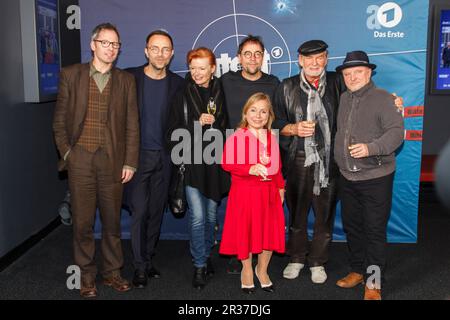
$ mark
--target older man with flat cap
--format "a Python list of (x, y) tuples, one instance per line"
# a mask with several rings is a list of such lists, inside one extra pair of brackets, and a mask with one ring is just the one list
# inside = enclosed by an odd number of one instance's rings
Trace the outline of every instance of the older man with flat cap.
[[(334, 161), (333, 151), (337, 112), (340, 96), (346, 89), (343, 79), (338, 73), (325, 70), (328, 60), (327, 44), (321, 40), (311, 40), (300, 44), (298, 62), (302, 69), (300, 74), (283, 80), (275, 93), (274, 109), (276, 117), (273, 127), (280, 130), (280, 143), (282, 154), (284, 175), (287, 179), (286, 190), (286, 201), (290, 214), (289, 239), (287, 245), (287, 252), (291, 260), (282, 273), (285, 279), (296, 279), (307, 261), (310, 268), (312, 282), (318, 284), (325, 283), (327, 276), (324, 266), (328, 259), (328, 247), (332, 238), (339, 171)], [(312, 206), (315, 215), (314, 230), (311, 244), (308, 250), (308, 213)], [(398, 96), (394, 102), (402, 108), (402, 99)]]
[[(286, 189), (286, 200), (290, 215), (289, 239), (287, 245), (287, 252), (291, 260), (283, 272), (283, 277), (289, 279), (296, 279), (307, 262), (311, 272), (311, 279), (313, 283), (324, 283), (327, 278), (324, 266), (328, 259), (328, 249), (332, 236), (336, 198), (336, 183), (338, 175), (338, 170), (333, 160), (332, 149), (334, 136), (336, 129), (336, 117), (340, 94), (346, 90), (341, 77), (337, 73), (325, 71), (327, 63), (327, 44), (320, 40), (312, 40), (304, 43), (298, 48), (298, 62), (302, 69), (299, 75), (283, 80), (278, 89), (275, 96), (275, 107), (276, 120), (273, 127), (281, 130), (280, 145), (282, 150), (284, 174), (287, 178)], [(312, 205), (315, 214), (314, 233), (309, 250), (307, 229), (308, 213)]]
[(402, 144), (404, 136), (404, 127), (402, 115), (396, 109), (391, 94), (379, 88), (371, 81), (372, 71), (377, 66), (370, 63), (367, 54), (362, 51), (348, 52), (342, 65), (337, 67), (336, 71), (342, 74), (348, 90), (342, 94), (340, 100), (334, 151), (335, 159), (341, 174), (339, 192), (341, 201), (343, 225), (346, 233), (350, 257), (351, 272), (337, 282), (338, 286), (344, 288), (354, 287), (366, 280), (364, 300), (380, 300), (385, 263), (386, 230), (391, 208), (393, 184), (395, 169), (395, 151)]

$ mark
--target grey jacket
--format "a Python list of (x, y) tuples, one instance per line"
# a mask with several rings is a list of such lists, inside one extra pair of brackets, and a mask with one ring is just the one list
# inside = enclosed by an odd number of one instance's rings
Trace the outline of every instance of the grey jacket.
[[(341, 95), (337, 122), (337, 131), (335, 139), (334, 156), (341, 172), (346, 179), (356, 181), (373, 179), (388, 175), (395, 171), (395, 150), (402, 144), (404, 137), (404, 127), (402, 115), (395, 106), (393, 95), (375, 86), (372, 81), (364, 87), (354, 92), (346, 91)], [(354, 137), (354, 143), (364, 143), (368, 145), (369, 156), (361, 159), (353, 159), (349, 154), (350, 137)], [(357, 172), (352, 172), (348, 169), (355, 164), (361, 170)]]

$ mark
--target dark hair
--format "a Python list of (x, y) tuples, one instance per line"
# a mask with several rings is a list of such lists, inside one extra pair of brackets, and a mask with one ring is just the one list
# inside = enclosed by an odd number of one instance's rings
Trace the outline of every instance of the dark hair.
[(115, 32), (116, 33), (119, 40), (120, 42), (120, 35), (116, 26), (110, 23), (101, 23), (94, 28), (91, 35), (91, 41), (96, 40), (98, 36), (99, 33), (104, 30), (110, 30)]
[(209, 48), (203, 47), (198, 47), (200, 48), (190, 50), (187, 54), (187, 64), (189, 65), (193, 59), (202, 58), (208, 58), (208, 63), (209, 61), (210, 66), (216, 66), (216, 58), (214, 54)]
[(169, 33), (166, 31), (162, 29), (158, 29), (153, 31), (147, 36), (146, 41), (146, 45), (147, 45), (151, 37), (155, 35), (161, 35), (166, 37), (170, 40), (172, 48), (173, 48), (173, 40)]
[(240, 42), (238, 49), (238, 53), (239, 55), (242, 51), (245, 44), (250, 43), (255, 43), (261, 46), (262, 50), (263, 53), (265, 48), (261, 37), (259, 36), (254, 36), (250, 34)]

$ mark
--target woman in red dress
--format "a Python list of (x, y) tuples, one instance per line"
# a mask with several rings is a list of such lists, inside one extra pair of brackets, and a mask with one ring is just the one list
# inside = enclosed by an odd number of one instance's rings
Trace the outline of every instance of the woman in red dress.
[(263, 93), (256, 93), (249, 98), (243, 109), (241, 122), (236, 132), (227, 139), (224, 149), (222, 164), (223, 169), (231, 173), (232, 181), (227, 204), (224, 226), (220, 248), (220, 253), (227, 255), (237, 255), (243, 266), (241, 273), (241, 288), (246, 293), (253, 293), (255, 288), (253, 280), (252, 254), (258, 254), (258, 262), (255, 268), (255, 274), (263, 290), (273, 293), (274, 289), (267, 271), (273, 250), (283, 254), (285, 247), (285, 224), (282, 204), (284, 200), (284, 181), (281, 174), (281, 164), (278, 145), (276, 136), (270, 130), (274, 115), (269, 96)]

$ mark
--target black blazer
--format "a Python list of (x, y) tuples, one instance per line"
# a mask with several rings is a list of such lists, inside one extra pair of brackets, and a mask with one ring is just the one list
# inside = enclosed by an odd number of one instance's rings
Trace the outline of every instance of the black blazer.
[[(161, 120), (163, 132), (167, 132), (168, 127), (168, 122), (169, 114), (173, 101), (176, 96), (178, 91), (182, 89), (184, 85), (184, 79), (167, 69), (167, 75), (169, 82), (167, 93), (167, 106), (166, 111), (162, 116)], [(140, 112), (143, 105), (143, 95), (144, 81), (145, 77), (144, 68), (148, 65), (142, 65), (142, 66), (130, 68), (124, 70), (134, 75), (136, 81), (137, 99), (139, 111)], [(165, 148), (167, 152), (168, 148), (166, 143)]]

